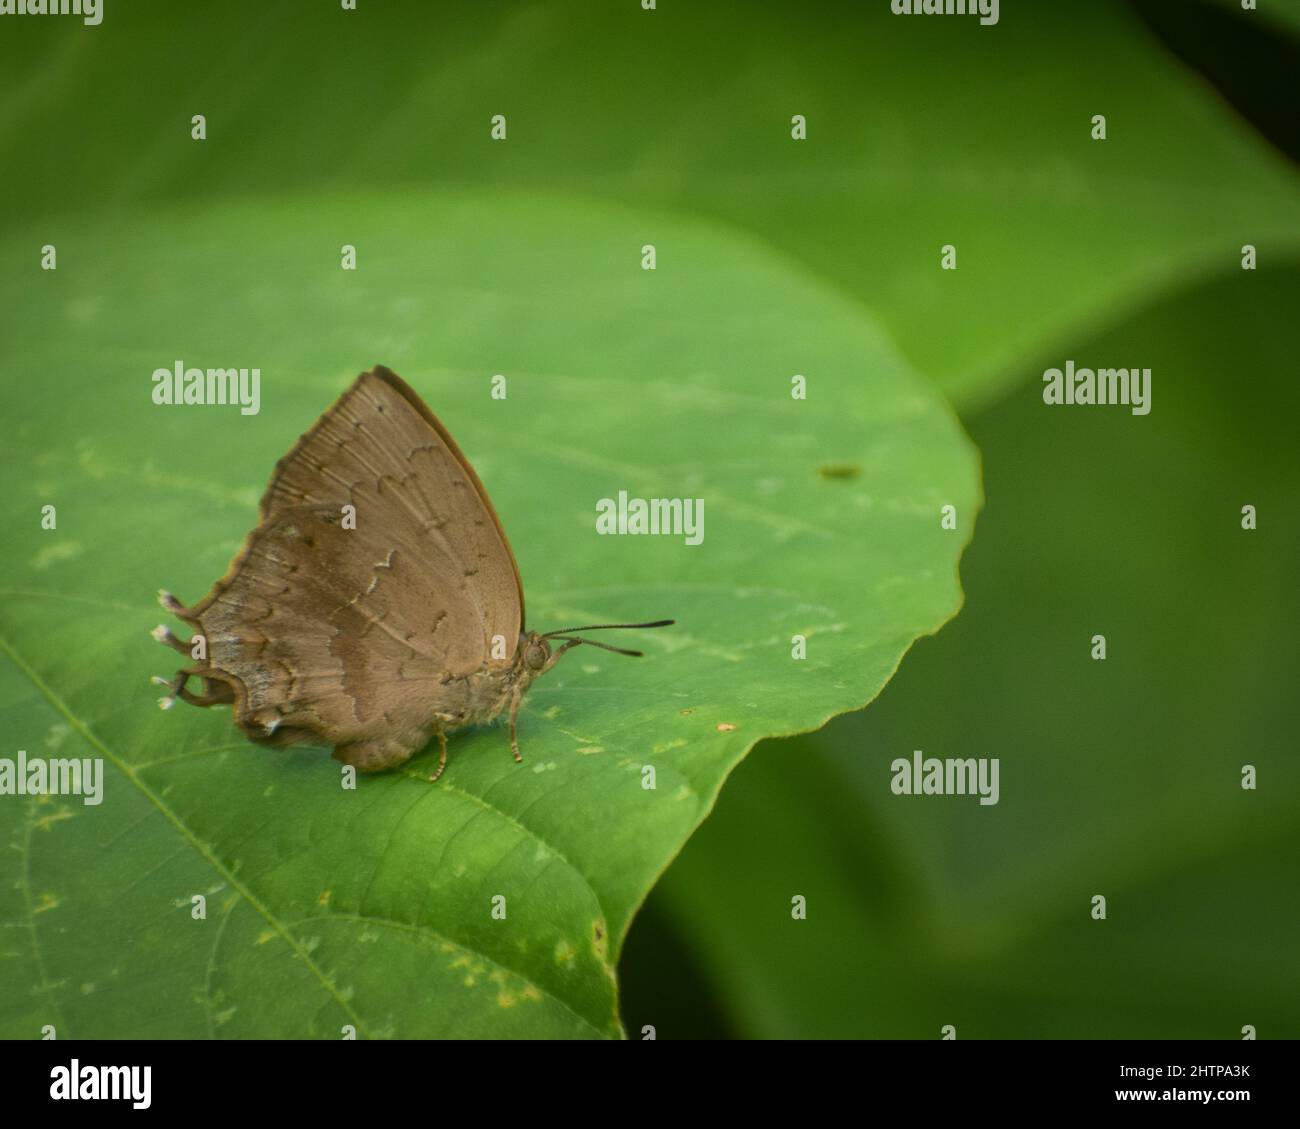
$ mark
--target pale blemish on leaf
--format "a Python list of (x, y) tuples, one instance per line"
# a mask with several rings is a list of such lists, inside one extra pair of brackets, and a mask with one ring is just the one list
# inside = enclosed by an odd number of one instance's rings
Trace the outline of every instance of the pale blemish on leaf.
[[(516, 977), (512, 977), (502, 970), (496, 970), (488, 978), (499, 986), (496, 999), (498, 1006), (503, 1009), (513, 1008), (520, 1000), (539, 1002), (543, 998), (541, 992), (533, 985)], [(518, 981), (518, 986), (513, 982)]]
[(73, 298), (64, 304), (63, 315), (68, 322), (81, 328), (85, 328), (92, 325), (102, 316), (103, 306), (103, 299), (101, 295), (92, 295)]
[(555, 959), (557, 964), (564, 965), (572, 964), (576, 957), (576, 950), (570, 942), (562, 938), (556, 945), (555, 950)]
[(548, 720), (555, 720), (561, 713), (561, 708), (557, 705), (552, 705), (542, 712), (541, 716)]
[(83, 551), (83, 547), (80, 542), (69, 540), (59, 540), (43, 547), (34, 555), (30, 562), (32, 569), (43, 570), (53, 563), (74, 558), (80, 555)]
[(461, 953), (448, 964), (448, 969), (452, 971), (459, 971), (464, 970), (466, 974), (464, 978), (465, 986), (470, 987), (474, 986), (478, 979), (487, 973), (487, 967), (485, 963), (468, 953)]
[(735, 724), (723, 722), (717, 724), (716, 728), (718, 732), (730, 732), (735, 731), (737, 727)]
[(61, 904), (61, 898), (54, 894), (50, 893), (43, 893), (40, 897), (40, 901), (32, 910), (33, 914), (43, 913), (56, 908)]
[(594, 745), (592, 746), (585, 746), (577, 749), (578, 755), (595, 755), (605, 752), (604, 746)]
[(49, 831), (55, 823), (73, 818), (74, 814), (69, 808), (64, 807), (55, 812), (42, 816), (34, 821), (33, 826), (37, 829), (44, 831)]
[(519, 998), (507, 988), (507, 974), (502, 969), (496, 969), (489, 976), (490, 981), (498, 985), (497, 1002), (498, 1006), (503, 1009), (513, 1007)]
[(71, 727), (64, 723), (57, 723), (50, 726), (44, 741), (45, 747), (50, 750), (57, 750), (63, 743), (71, 731)]

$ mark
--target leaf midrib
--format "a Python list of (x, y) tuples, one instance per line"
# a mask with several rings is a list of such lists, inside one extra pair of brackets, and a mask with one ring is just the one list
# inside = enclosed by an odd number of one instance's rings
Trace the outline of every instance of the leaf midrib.
[(94, 748), (146, 798), (177, 832), (220, 876), (230, 887), (238, 893), (258, 912), (304, 963), (361, 1032), (365, 1029), (364, 1022), (299, 942), (269, 909), (189, 829), (181, 819), (152, 788), (139, 778), (134, 769), (109, 749), (25, 660), (5, 637), (0, 636), (0, 648), (82, 738)]
[[(286, 924), (225, 866), (153, 789), (138, 776), (137, 771), (109, 749), (26, 660), (4, 636), (0, 636), (0, 648), (74, 730), (97, 751), (142, 794), (196, 853), (269, 924), (311, 972), (362, 1034), (367, 1034), (367, 1025)], [(325, 914), (323, 920), (350, 919), (370, 921), (381, 927), (400, 928), (446, 942), (520, 978), (556, 1002), (603, 1038), (600, 1028), (565, 1001), (513, 968), (508, 968), (490, 956), (449, 938), (426, 926), (410, 925), (360, 914)]]

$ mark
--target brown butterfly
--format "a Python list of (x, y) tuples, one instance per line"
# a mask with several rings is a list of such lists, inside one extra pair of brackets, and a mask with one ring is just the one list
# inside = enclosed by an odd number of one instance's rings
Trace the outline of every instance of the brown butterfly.
[[(359, 377), (279, 462), (259, 506), (260, 520), (220, 581), (191, 609), (164, 590), (159, 602), (196, 632), (188, 643), (160, 625), (152, 636), (197, 661), (171, 679), (153, 680), (170, 688), (160, 704), (168, 709), (177, 698), (198, 706), (231, 704), (235, 722), (253, 741), (278, 747), (311, 740), (334, 745), (333, 757), (366, 772), (399, 766), (437, 735), (441, 754), (434, 781), (446, 766), (448, 732), (491, 721), (508, 709), (511, 750), (520, 762), (516, 721), (524, 691), (571, 647), (584, 643), (625, 655), (642, 654), (574, 636), (579, 631), (667, 626), (673, 622), (589, 625), (539, 634), (525, 630), (523, 590), (516, 561), (485, 488), (449, 433), (414, 391), (391, 371), (379, 366)], [(201, 696), (185, 688), (191, 676), (203, 680)]]

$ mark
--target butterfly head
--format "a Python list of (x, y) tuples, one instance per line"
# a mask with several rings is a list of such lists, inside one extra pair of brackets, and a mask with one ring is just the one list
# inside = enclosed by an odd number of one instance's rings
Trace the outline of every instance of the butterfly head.
[[(580, 644), (584, 644), (627, 656), (642, 657), (642, 652), (613, 646), (599, 641), (577, 637), (573, 632), (612, 629), (632, 629), (653, 628), (672, 625), (674, 620), (662, 620), (647, 623), (629, 624), (610, 624), (592, 625), (562, 629), (541, 634), (530, 632), (521, 632), (519, 649), (517, 653), (516, 668), (530, 679), (548, 670), (569, 649)], [(559, 639), (563, 645), (553, 652), (549, 643), (550, 639)]]
[(552, 660), (552, 651), (546, 638), (534, 632), (524, 632), (520, 634), (519, 647), (519, 662), (530, 675), (536, 675), (546, 671)]

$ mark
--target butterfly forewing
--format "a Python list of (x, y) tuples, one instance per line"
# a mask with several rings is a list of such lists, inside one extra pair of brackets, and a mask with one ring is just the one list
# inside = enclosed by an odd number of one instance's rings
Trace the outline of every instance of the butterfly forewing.
[[(381, 368), (362, 375), (280, 462), (261, 503), (261, 521), (228, 574), (193, 611), (208, 638), (212, 664), (242, 683), (240, 722), (257, 729), (273, 711), (286, 731), (362, 736), (379, 728), (415, 729), (429, 721), (446, 677), (511, 662), (522, 626), (523, 603), (518, 571), (504, 534), (479, 479), (440, 423), (401, 379)], [(494, 636), (504, 639), (504, 658), (492, 659)]]

